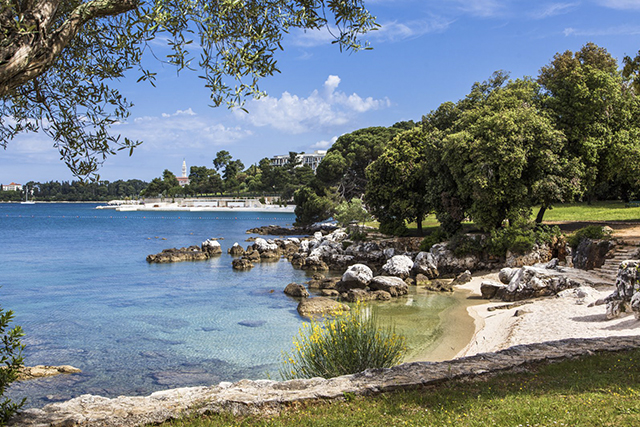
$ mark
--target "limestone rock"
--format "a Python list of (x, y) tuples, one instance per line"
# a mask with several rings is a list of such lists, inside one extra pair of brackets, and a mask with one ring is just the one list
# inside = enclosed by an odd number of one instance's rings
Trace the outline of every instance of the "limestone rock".
[(238, 270), (248, 270), (254, 267), (254, 263), (253, 265), (250, 260), (245, 258), (241, 258), (239, 259), (234, 259), (232, 262), (232, 268)]
[(232, 247), (228, 249), (228, 253), (232, 255), (233, 256), (240, 256), (244, 255), (245, 251), (241, 245), (236, 242)]
[(426, 282), (423, 286), (426, 290), (437, 292), (453, 292), (452, 282), (448, 280), (436, 279), (431, 280)]
[(305, 298), (309, 297), (309, 293), (303, 285), (295, 283), (290, 283), (285, 287), (284, 292), (287, 295), (294, 297), (300, 297)]
[(382, 269), (387, 275), (391, 276), (395, 276), (403, 279), (410, 276), (414, 263), (411, 258), (405, 255), (396, 255), (391, 258), (383, 265)]
[(369, 288), (375, 291), (378, 290), (386, 291), (393, 297), (404, 295), (408, 293), (408, 286), (403, 280), (398, 277), (392, 276), (375, 276), (369, 284)]
[(589, 270), (600, 267), (604, 264), (606, 257), (610, 250), (614, 248), (615, 244), (611, 241), (607, 240), (601, 240), (583, 239), (574, 252), (572, 261), (575, 268)]
[(471, 281), (472, 279), (471, 271), (467, 270), (462, 273), (461, 273), (457, 276), (455, 278), (451, 284), (452, 286), (463, 285)]
[(18, 381), (53, 376), (63, 374), (70, 374), (79, 373), (83, 372), (79, 369), (69, 365), (55, 366), (50, 366), (39, 365), (32, 367), (21, 367), (18, 372)]
[(480, 291), (481, 289), (481, 294), (483, 299), (492, 299), (494, 298), (501, 299), (507, 287), (505, 284), (500, 283), (490, 280), (486, 280), (481, 283)]
[(210, 257), (214, 255), (218, 255), (222, 253), (222, 251), (220, 243), (216, 240), (212, 239), (209, 239), (202, 243), (202, 251), (206, 253)]
[(505, 284), (508, 284), (516, 273), (519, 272), (517, 268), (506, 267), (502, 269), (501, 269), (498, 275), (499, 281)]
[(342, 299), (347, 302), (353, 303), (360, 302), (365, 302), (370, 301), (376, 297), (373, 294), (363, 289), (351, 289), (344, 293)]
[(253, 246), (257, 251), (261, 253), (269, 251), (276, 251), (278, 250), (278, 246), (271, 240), (268, 241), (262, 238), (257, 238), (255, 241)]
[(360, 288), (364, 289), (370, 282), (373, 278), (373, 273), (371, 269), (367, 266), (363, 264), (354, 264), (347, 269), (343, 275), (341, 281), (345, 283), (348, 283), (347, 287), (350, 289), (355, 288)]
[(420, 274), (425, 276), (429, 279), (433, 279), (438, 277), (439, 275), (435, 258), (430, 252), (419, 252), (416, 256), (413, 266), (413, 271), (416, 275)]
[(191, 246), (187, 248), (175, 248), (165, 249), (161, 252), (157, 254), (152, 254), (147, 256), (146, 261), (150, 263), (170, 263), (188, 261), (200, 261), (209, 259), (209, 255), (197, 246)]
[(303, 300), (298, 304), (297, 311), (302, 317), (307, 317), (327, 315), (341, 311), (348, 311), (350, 310), (349, 306), (326, 297), (314, 297), (312, 298), (307, 298)]
[(607, 304), (606, 313), (606, 317), (609, 319), (617, 318), (621, 313), (628, 311), (633, 311), (637, 319), (640, 319), (640, 260), (629, 260), (622, 262), (619, 266), (615, 284), (615, 289), (613, 293), (604, 299)]

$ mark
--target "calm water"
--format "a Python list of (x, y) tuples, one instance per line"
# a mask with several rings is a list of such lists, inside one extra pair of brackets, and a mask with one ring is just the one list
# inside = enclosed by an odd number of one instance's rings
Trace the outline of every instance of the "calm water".
[[(292, 214), (181, 212), (117, 212), (110, 210), (96, 210), (94, 204), (0, 204), (0, 306), (15, 311), (16, 321), (25, 331), (25, 364), (72, 365), (84, 370), (82, 374), (17, 383), (10, 390), (10, 397), (28, 397), (30, 407), (89, 393), (107, 396), (146, 394), (157, 390), (182, 386), (207, 385), (244, 378), (275, 378), (281, 351), (289, 349), (302, 321), (295, 310), (297, 302), (281, 293), (287, 283), (307, 281), (305, 272), (293, 269), (287, 261), (259, 264), (249, 272), (236, 272), (231, 267), (231, 257), (226, 254), (206, 262), (148, 265), (145, 256), (167, 248), (199, 244), (208, 238), (219, 237), (224, 252), (236, 241), (246, 247), (247, 229), (267, 224), (290, 225), (294, 219)], [(415, 295), (410, 298), (385, 306), (385, 313), (390, 316), (404, 315), (421, 331), (416, 338), (421, 341), (438, 335), (440, 312), (456, 302), (450, 298), (431, 295)]]

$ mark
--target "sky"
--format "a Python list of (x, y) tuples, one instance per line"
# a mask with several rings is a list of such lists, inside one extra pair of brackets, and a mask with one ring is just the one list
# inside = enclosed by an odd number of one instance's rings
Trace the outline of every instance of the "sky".
[[(354, 53), (342, 52), (330, 42), (327, 33), (294, 31), (284, 39), (283, 50), (276, 55), (281, 73), (261, 80), (260, 86), (269, 94), (264, 99), (247, 101), (245, 107), (249, 112), (209, 107), (209, 95), (196, 73), (184, 72), (177, 74), (175, 69), (159, 63), (151, 65), (158, 74), (154, 87), (145, 82), (138, 83), (135, 72), (114, 84), (134, 105), (128, 120), (113, 127), (113, 132), (144, 142), (129, 156), (124, 151), (108, 158), (99, 171), (101, 179), (113, 181), (119, 179), (140, 179), (149, 181), (167, 169), (180, 176), (183, 158), (189, 166), (211, 166), (217, 151), (225, 150), (248, 166), (265, 157), (327, 149), (340, 135), (371, 126), (390, 126), (405, 119), (417, 121), (444, 102), (457, 101), (467, 95), (474, 82), (487, 80), (495, 70), (506, 70), (513, 78), (536, 77), (542, 67), (549, 64), (557, 52), (576, 51), (590, 41), (605, 48), (621, 63), (625, 55), (634, 56), (640, 51), (640, 0), (580, 0), (565, 2), (506, 0), (364, 0), (366, 6), (382, 27), (364, 37), (374, 49)], [(0, 150), (0, 184), (37, 182), (74, 180), (50, 140), (42, 134), (28, 134), (10, 141), (6, 150)]]

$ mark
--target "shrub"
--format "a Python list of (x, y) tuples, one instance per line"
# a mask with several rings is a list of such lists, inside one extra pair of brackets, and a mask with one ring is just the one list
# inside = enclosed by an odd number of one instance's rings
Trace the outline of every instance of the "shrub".
[(401, 362), (406, 352), (406, 338), (396, 334), (393, 327), (384, 328), (380, 326), (376, 314), (368, 307), (358, 304), (350, 311), (337, 313), (320, 321), (316, 320), (304, 324), (294, 342), (294, 347), (291, 353), (283, 352), (280, 374), (283, 379), (323, 377), (327, 378), (356, 373), (372, 368), (385, 368), (393, 366)]
[(4, 393), (11, 383), (17, 379), (19, 371), (23, 364), (22, 353), (24, 346), (19, 339), (24, 335), (20, 326), (15, 326), (9, 330), (9, 328), (14, 316), (12, 311), (5, 311), (0, 307), (0, 335), (2, 341), (0, 345), (0, 396), (2, 399), (0, 402), (0, 425), (4, 425), (25, 403), (26, 399), (22, 399), (19, 403), (12, 402), (9, 398), (4, 398)]
[(605, 231), (605, 228), (599, 225), (591, 225), (575, 231), (568, 239), (568, 243), (572, 248), (576, 248), (584, 239), (603, 240), (603, 239), (607, 240), (611, 238), (610, 232)]
[(444, 242), (448, 236), (446, 232), (441, 228), (437, 228), (437, 229), (425, 237), (422, 241), (419, 248), (420, 251), (429, 251), (432, 246), (438, 243)]
[(400, 237), (408, 235), (408, 228), (403, 220), (397, 220), (399, 221), (381, 222), (379, 226), (379, 231), (384, 234), (389, 235), (399, 236)]
[(476, 255), (480, 255), (485, 252), (485, 237), (481, 235), (469, 235), (462, 233), (458, 233), (451, 238), (449, 242), (448, 248), (453, 252), (455, 256), (463, 256), (475, 254)]

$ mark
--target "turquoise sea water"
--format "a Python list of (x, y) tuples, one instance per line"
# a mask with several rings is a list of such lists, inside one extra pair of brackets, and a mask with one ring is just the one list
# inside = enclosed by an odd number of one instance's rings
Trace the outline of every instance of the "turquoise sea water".
[[(96, 204), (0, 204), (0, 306), (15, 311), (16, 321), (25, 331), (25, 361), (27, 365), (72, 365), (83, 370), (83, 374), (62, 376), (13, 384), (8, 395), (15, 398), (28, 397), (30, 407), (89, 393), (107, 396), (148, 394), (157, 390), (184, 386), (207, 385), (246, 378), (276, 377), (281, 350), (289, 350), (302, 321), (296, 311), (297, 302), (281, 293), (287, 283), (307, 281), (305, 272), (293, 269), (287, 260), (259, 264), (249, 272), (236, 272), (231, 267), (232, 258), (225, 250), (237, 242), (246, 247), (247, 229), (267, 224), (290, 225), (294, 219), (292, 214), (184, 212), (119, 212), (95, 209)], [(145, 262), (146, 255), (170, 248), (198, 244), (210, 237), (222, 238), (223, 255), (210, 261), (158, 265)], [(430, 296), (416, 297), (409, 308), (413, 313), (420, 305), (438, 307), (422, 317), (428, 336), (438, 324), (438, 313), (452, 303)], [(398, 301), (395, 314), (405, 305)]]

